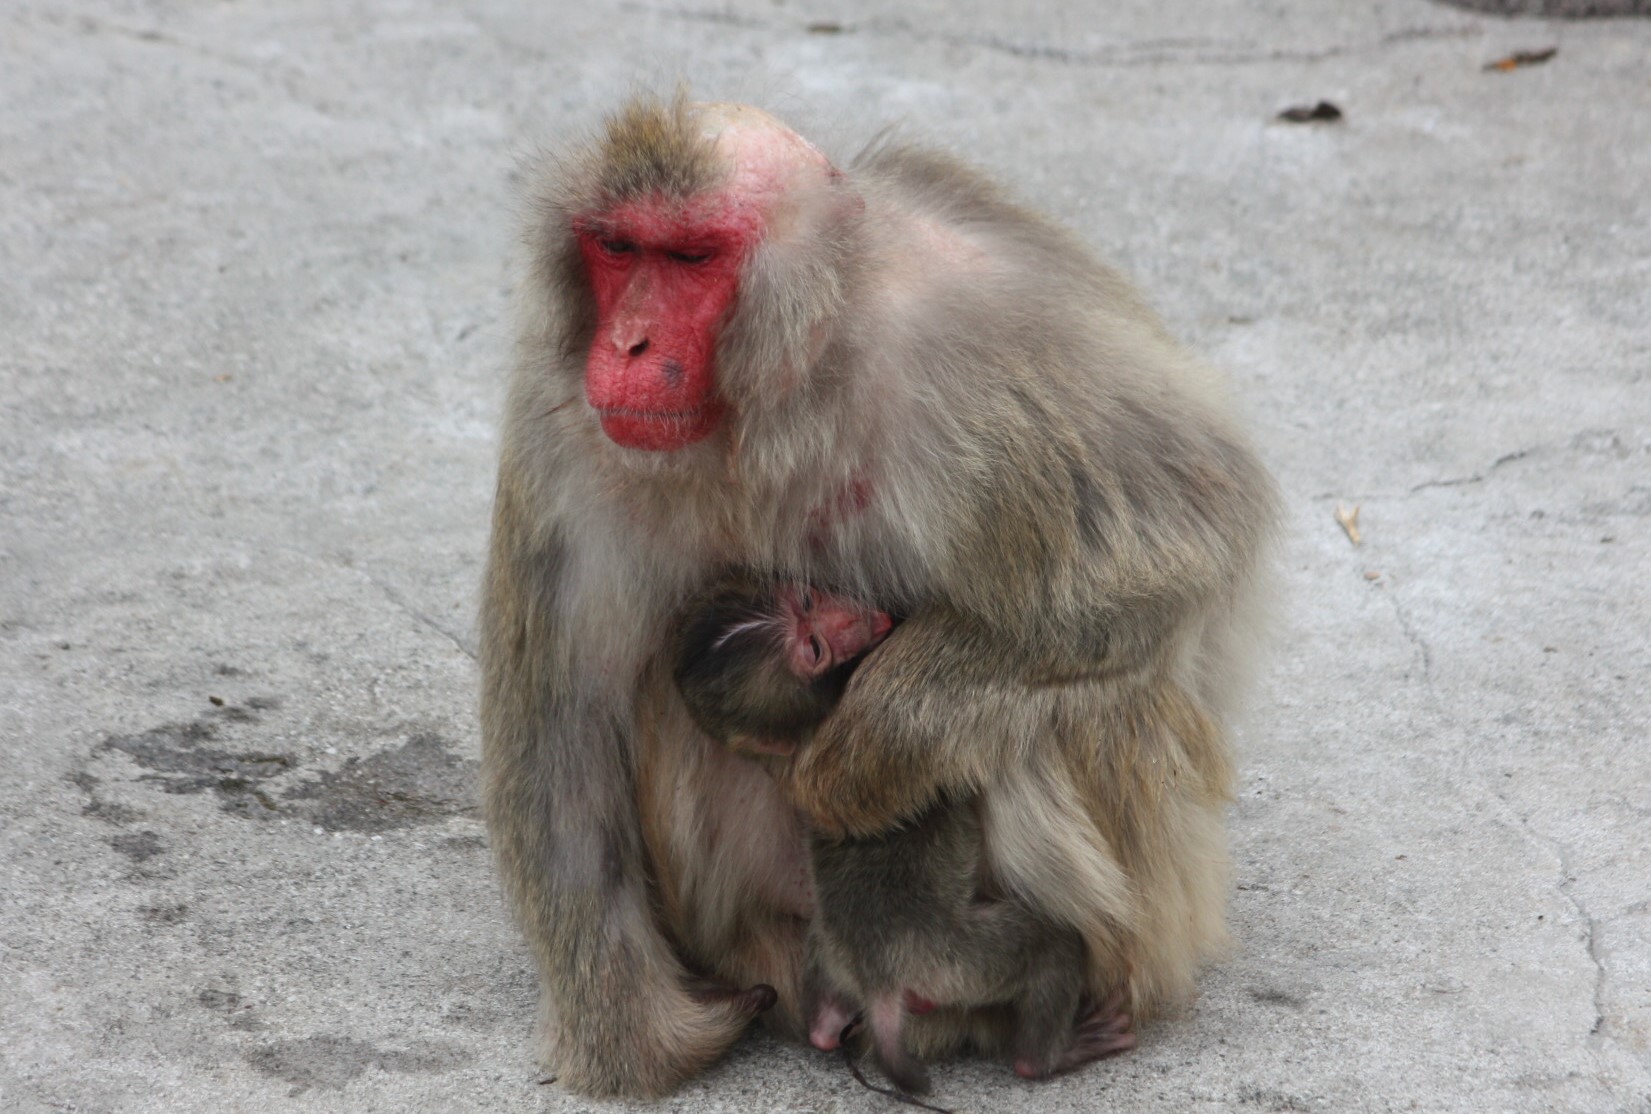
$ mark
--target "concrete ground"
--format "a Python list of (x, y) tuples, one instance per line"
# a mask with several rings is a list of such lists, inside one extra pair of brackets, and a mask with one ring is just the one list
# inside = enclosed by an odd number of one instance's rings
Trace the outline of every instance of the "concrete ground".
[[(764, 103), (843, 153), (890, 121), (985, 163), (1133, 273), (1181, 335), (1234, 375), (1290, 507), (1280, 645), (1241, 737), (1241, 788), (1233, 811), (1235, 947), (1188, 1016), (1151, 1027), (1138, 1051), (1069, 1078), (1027, 1086), (996, 1064), (962, 1063), (937, 1072), (939, 1104), (966, 1111), (1651, 1111), (1651, 590), (1651, 21), (1517, 21), (1416, 0), (1276, 4), (741, 0), (537, 3), (12, 0), (0, 13), (0, 1081), (4, 1111), (616, 1111), (539, 1084), (529, 1040), (535, 981), (500, 903), (476, 809), (474, 611), (505, 365), (515, 162), (645, 83)], [(889, 1110), (829, 1056), (754, 1039), (658, 1110)], [(1281, 110), (1334, 103), (1339, 121), (1283, 122)], [(1499, 58), (1556, 47), (1548, 61), (1487, 70)], [(1336, 520), (1357, 508), (1358, 546)]]

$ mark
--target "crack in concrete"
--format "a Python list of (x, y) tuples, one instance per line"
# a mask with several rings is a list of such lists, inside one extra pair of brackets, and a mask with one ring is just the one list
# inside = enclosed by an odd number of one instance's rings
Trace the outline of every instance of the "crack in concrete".
[(343, 565), (357, 573), (380, 590), (388, 600), (403, 612), (444, 637), (463, 653), (473, 660), (477, 660), (478, 656), (477, 650), (451, 631), (406, 599), (394, 588), (363, 569)]
[(1428, 641), (1422, 637), (1411, 619), (1408, 611), (1400, 601), (1396, 592), (1389, 589), (1387, 596), (1392, 606), (1400, 629), (1406, 640), (1418, 651), (1421, 662), (1421, 679), (1424, 686), (1431, 689), (1432, 683), (1432, 652)]
[(1554, 889), (1573, 909), (1584, 926), (1585, 951), (1594, 968), (1592, 999), (1594, 1018), (1588, 1032), (1588, 1040), (1595, 1043), (1617, 1040), (1607, 1021), (1605, 1005), (1609, 984), (1609, 974), (1600, 940), (1600, 920), (1589, 911), (1586, 903), (1573, 889), (1578, 879), (1571, 867), (1570, 853), (1562, 842), (1533, 828), (1528, 818), (1519, 813), (1504, 794), (1480, 782), (1470, 771), (1467, 750), (1457, 752), (1456, 773), (1462, 784), (1472, 789), (1499, 814), (1502, 823), (1554, 858), (1560, 875)]
[(724, 10), (666, 6), (632, 2), (618, 4), (619, 10), (685, 21), (766, 31), (776, 29), (779, 25), (773, 20)]
[(1607, 987), (1608, 973), (1601, 950), (1599, 939), (1599, 920), (1591, 914), (1582, 898), (1572, 891), (1577, 878), (1570, 868), (1570, 857), (1565, 845), (1557, 839), (1532, 832), (1533, 838), (1548, 844), (1560, 865), (1561, 879), (1556, 889), (1572, 906), (1585, 925), (1585, 939), (1586, 951), (1595, 969), (1593, 996), (1595, 1019), (1589, 1031), (1590, 1039), (1609, 1039), (1604, 1001)]
[(1236, 66), (1282, 62), (1315, 63), (1378, 50), (1393, 44), (1429, 38), (1473, 37), (1482, 33), (1476, 29), (1418, 29), (1386, 35), (1373, 42), (1314, 48), (1281, 49), (1246, 46), (1226, 49), (1208, 40), (1152, 40), (1088, 49), (1075, 49), (1042, 43), (1017, 41), (993, 35), (975, 35), (952, 33), (925, 33), (901, 19), (868, 22), (868, 31), (905, 34), (919, 42), (935, 41), (950, 46), (967, 46), (1037, 61), (1048, 61), (1065, 65), (1104, 68), (1126, 68), (1157, 65)]
[[(993, 35), (924, 30), (905, 18), (873, 18), (859, 24), (841, 24), (833, 33), (863, 33), (956, 47), (970, 47), (1028, 60), (1083, 67), (1124, 68), (1172, 64), (1189, 65), (1249, 65), (1281, 62), (1308, 63), (1327, 61), (1415, 41), (1482, 37), (1483, 30), (1480, 26), (1411, 28), (1385, 34), (1372, 42), (1311, 48), (1262, 48), (1246, 45), (1224, 49), (1219, 42), (1207, 39), (1156, 39), (1084, 49)], [(784, 31), (794, 23), (725, 11), (632, 2), (620, 4), (621, 10), (672, 19), (771, 32)], [(810, 24), (797, 24), (798, 29), (809, 30)]]
[(475, 647), (413, 604), (395, 588), (378, 578), (368, 571), (347, 561), (290, 546), (275, 546), (278, 550), (308, 561), (318, 561), (361, 577), (376, 588), (399, 610), (449, 641), (461, 652), (473, 660), (478, 660), (478, 652)]
[(138, 43), (169, 48), (259, 74), (269, 74), (277, 68), (267, 61), (249, 58), (208, 46), (154, 28), (137, 28), (90, 16), (75, 16), (71, 28), (69, 18), (54, 19), (47, 17), (44, 24), (58, 29), (75, 30), (87, 35), (110, 35)]
[(1492, 472), (1504, 465), (1524, 458), (1534, 453), (1555, 447), (1552, 443), (1544, 443), (1512, 451), (1497, 458), (1483, 471), (1464, 476), (1425, 481), (1415, 485), (1404, 491), (1380, 491), (1353, 493), (1320, 492), (1312, 496), (1315, 503), (1335, 500), (1359, 502), (1401, 499), (1428, 489), (1466, 486), (1487, 481)]
[(208, 45), (154, 28), (138, 28), (89, 16), (57, 17), (45, 16), (38, 25), (51, 31), (77, 33), (82, 35), (116, 37), (141, 45), (169, 49), (223, 65), (251, 76), (258, 81), (278, 87), (292, 103), (302, 105), (323, 116), (337, 118), (338, 111), (326, 102), (306, 95), (303, 90), (308, 75), (291, 65), (275, 59), (252, 57)]
[(1426, 481), (1409, 489), (1411, 495), (1427, 489), (1434, 488), (1462, 486), (1484, 482), (1492, 472), (1503, 465), (1524, 458), (1541, 446), (1534, 446), (1517, 450), (1498, 457), (1485, 471), (1464, 477)]

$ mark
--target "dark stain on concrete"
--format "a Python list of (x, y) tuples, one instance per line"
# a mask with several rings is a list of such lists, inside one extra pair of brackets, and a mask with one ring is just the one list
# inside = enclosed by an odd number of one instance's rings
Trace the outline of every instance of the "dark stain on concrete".
[(255, 1015), (253, 1003), (246, 1001), (239, 993), (217, 988), (205, 988), (198, 992), (196, 999), (201, 1006), (222, 1016), (233, 1029), (245, 1032), (259, 1032), (265, 1029), (264, 1023)]
[(69, 776), (69, 780), (88, 797), (88, 801), (82, 810), (82, 814), (116, 826), (123, 826), (134, 822), (141, 817), (141, 813), (129, 807), (101, 799), (96, 792), (100, 782), (98, 778), (85, 770), (80, 770)]
[(1249, 993), (1251, 998), (1259, 1003), (1297, 1008), (1301, 1008), (1305, 1003), (1303, 999), (1285, 990), (1275, 987), (1251, 987)]
[(235, 992), (216, 988), (206, 988), (199, 991), (196, 997), (197, 1002), (205, 1008), (218, 1012), (229, 1013), (241, 1008), (244, 1001), (241, 995)]
[(1312, 1100), (1273, 1089), (1257, 1087), (1250, 1087), (1242, 1090), (1239, 1095), (1240, 1102), (1246, 1106), (1258, 1107), (1264, 1110), (1284, 1114), (1312, 1111), (1317, 1104)]
[(405, 1051), (388, 1051), (348, 1037), (323, 1035), (263, 1045), (247, 1053), (246, 1060), (256, 1071), (294, 1085), (294, 1095), (308, 1089), (339, 1090), (371, 1069), (395, 1073), (428, 1073), (449, 1070), (469, 1062), (470, 1057), (456, 1048), (428, 1042), (416, 1042)]
[(181, 903), (163, 905), (139, 906), (136, 911), (140, 919), (146, 923), (158, 925), (178, 925), (187, 919), (188, 905)]
[[(148, 772), (139, 779), (155, 783), (168, 794), (190, 794), (211, 791), (220, 797), (223, 810), (252, 818), (274, 817), (279, 808), (261, 784), (294, 769), (298, 763), (289, 755), (276, 752), (231, 750), (211, 745), (219, 739), (219, 725), (211, 720), (199, 719), (186, 723), (163, 725), (138, 734), (109, 736), (96, 750), (123, 753)], [(227, 706), (213, 714), (230, 722), (256, 722), (256, 713), (242, 706)]]
[(287, 791), (283, 799), (305, 803), (304, 810), (315, 824), (332, 831), (374, 832), (438, 822), (450, 816), (477, 812), (475, 762), (452, 755), (445, 740), (435, 734), (417, 734), (402, 744), (365, 758), (350, 758), (336, 773), (324, 773), (311, 782)]
[[(213, 707), (192, 721), (161, 725), (139, 733), (108, 736), (93, 749), (92, 756), (122, 754), (143, 771), (137, 778), (173, 795), (213, 793), (224, 811), (249, 819), (290, 817), (334, 831), (376, 832), (438, 822), (452, 816), (476, 814), (476, 762), (452, 755), (446, 739), (424, 732), (369, 757), (350, 757), (336, 772), (321, 772), (312, 780), (277, 791), (278, 779), (299, 769), (299, 760), (286, 752), (236, 747), (224, 739), (237, 725), (259, 723), (263, 714), (282, 706), (275, 696), (255, 696), (236, 704), (212, 696)], [(84, 811), (117, 826), (129, 825), (143, 816), (139, 811), (100, 799), (100, 778), (83, 769), (69, 778), (90, 799)], [(115, 836), (110, 845), (140, 864), (168, 850), (158, 835), (145, 831)]]
[(164, 854), (167, 849), (163, 840), (153, 831), (144, 830), (124, 833), (110, 838), (108, 842), (113, 849), (131, 859), (136, 863), (143, 863), (159, 855)]

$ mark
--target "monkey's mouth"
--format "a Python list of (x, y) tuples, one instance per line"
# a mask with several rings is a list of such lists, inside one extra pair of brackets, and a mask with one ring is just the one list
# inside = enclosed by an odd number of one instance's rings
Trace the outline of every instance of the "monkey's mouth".
[(604, 434), (615, 443), (627, 448), (658, 452), (674, 451), (696, 443), (711, 434), (721, 422), (725, 407), (718, 399), (689, 410), (657, 411), (617, 407), (598, 409), (599, 421)]

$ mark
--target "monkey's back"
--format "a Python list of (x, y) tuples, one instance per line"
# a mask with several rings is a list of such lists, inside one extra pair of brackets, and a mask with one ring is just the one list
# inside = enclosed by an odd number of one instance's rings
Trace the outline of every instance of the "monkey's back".
[[(1011, 997), (1026, 959), (1060, 945), (1078, 949), (1076, 934), (1049, 921), (1018, 901), (994, 894), (986, 873), (986, 849), (977, 800), (943, 801), (910, 823), (874, 838), (835, 840), (814, 837), (813, 856), (818, 927), (828, 967), (867, 998), (910, 988), (936, 1000), (978, 1005)], [(1073, 979), (1081, 978), (1074, 961)], [(1002, 986), (1001, 996), (989, 988)]]

